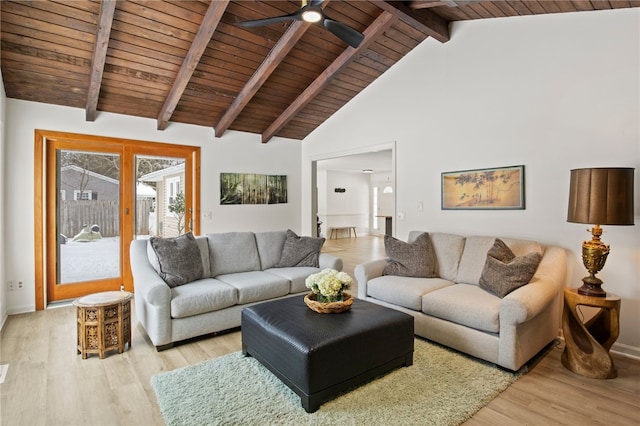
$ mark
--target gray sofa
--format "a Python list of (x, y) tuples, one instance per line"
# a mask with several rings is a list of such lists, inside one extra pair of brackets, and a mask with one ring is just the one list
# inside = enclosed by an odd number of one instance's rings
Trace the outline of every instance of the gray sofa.
[[(411, 314), (415, 320), (415, 334), (514, 371), (518, 369), (557, 337), (559, 329), (563, 289), (566, 283), (566, 253), (562, 248), (551, 246), (542, 247), (538, 242), (506, 238), (502, 239), (517, 257), (534, 252), (541, 253), (540, 262), (530, 283), (520, 287), (501, 297), (479, 286), (488, 253), (497, 238), (482, 236), (465, 236), (443, 233), (429, 233), (435, 257), (435, 278), (420, 278), (382, 274), (388, 259), (380, 259), (357, 265), (355, 269), (358, 291), (358, 298), (367, 300)], [(411, 231), (408, 242), (415, 240), (423, 231)]]
[(305, 279), (311, 274), (326, 268), (342, 270), (342, 260), (329, 254), (321, 253), (317, 256), (318, 267), (307, 266), (275, 267), (280, 263), (289, 231), (260, 232), (245, 232), (218, 233), (195, 237), (198, 248), (195, 253), (202, 265), (202, 276), (186, 284), (171, 286), (159, 275), (157, 255), (148, 240), (133, 240), (130, 247), (131, 270), (133, 274), (136, 316), (154, 345), (160, 350), (169, 348), (175, 342), (240, 326), (241, 311), (244, 307), (267, 300), (291, 296), (309, 291), (305, 285)]

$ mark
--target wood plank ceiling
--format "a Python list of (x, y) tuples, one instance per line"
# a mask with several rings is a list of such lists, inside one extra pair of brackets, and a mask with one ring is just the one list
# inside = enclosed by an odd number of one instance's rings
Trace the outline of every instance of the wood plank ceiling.
[(156, 0), (132, 0), (12, 1), (2, 0), (0, 65), (7, 97), (86, 109), (86, 120), (97, 120), (101, 111), (156, 119), (158, 129), (165, 129), (172, 121), (214, 127), (216, 137), (222, 137), (228, 129), (261, 134), (263, 143), (276, 136), (301, 140), (429, 36), (443, 43), (449, 40), (449, 25), (451, 21), (621, 8), (640, 7), (640, 0), (508, 1), (449, 0), (437, 1), (353, 1), (325, 0), (322, 5), (327, 16), (365, 34), (364, 41), (356, 48), (349, 46), (321, 26), (298, 21), (251, 28), (239, 27), (238, 22), (295, 13), (301, 6), (300, 1)]

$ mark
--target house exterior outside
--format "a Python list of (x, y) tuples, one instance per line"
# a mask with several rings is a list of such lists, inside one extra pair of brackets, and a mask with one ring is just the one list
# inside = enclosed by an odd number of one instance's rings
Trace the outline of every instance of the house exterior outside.
[(137, 180), (140, 182), (153, 182), (156, 186), (156, 198), (155, 211), (150, 213), (149, 223), (150, 223), (150, 236), (173, 237), (180, 235), (185, 230), (184, 223), (180, 223), (179, 217), (174, 213), (169, 210), (169, 206), (176, 198), (180, 193), (184, 193), (184, 184), (185, 180), (184, 163), (178, 165), (146, 174), (142, 176)]
[(67, 201), (71, 200), (75, 201), (86, 200), (119, 200), (119, 181), (115, 179), (99, 174), (75, 165), (68, 165), (60, 168), (60, 199)]

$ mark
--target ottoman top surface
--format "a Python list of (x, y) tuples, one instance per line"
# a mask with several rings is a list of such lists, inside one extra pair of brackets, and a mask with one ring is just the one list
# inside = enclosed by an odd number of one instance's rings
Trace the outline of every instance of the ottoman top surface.
[(295, 296), (257, 304), (244, 308), (242, 312), (242, 323), (249, 321), (269, 331), (277, 334), (286, 335), (288, 339), (296, 339), (301, 346), (313, 345), (319, 341), (338, 340), (360, 334), (373, 332), (377, 330), (399, 326), (406, 330), (410, 326), (410, 335), (413, 336), (413, 317), (402, 312), (356, 298), (350, 310), (342, 313), (334, 314), (324, 314), (313, 311), (304, 303), (304, 296)]

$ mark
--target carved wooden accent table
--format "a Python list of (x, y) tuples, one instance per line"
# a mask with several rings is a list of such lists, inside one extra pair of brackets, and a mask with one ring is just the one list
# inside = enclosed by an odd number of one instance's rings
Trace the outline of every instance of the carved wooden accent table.
[(88, 354), (99, 354), (99, 358), (103, 359), (107, 351), (117, 349), (119, 353), (123, 353), (125, 343), (131, 349), (131, 303), (132, 293), (123, 291), (108, 291), (89, 295), (76, 300), (72, 303), (77, 307), (77, 352), (82, 355), (82, 359), (86, 359)]
[[(561, 358), (562, 364), (568, 369), (573, 372), (586, 377), (598, 379), (606, 379), (615, 378), (617, 374), (613, 360), (608, 351), (619, 336), (619, 317), (621, 300), (619, 296), (609, 293), (604, 297), (595, 297), (578, 294), (576, 289), (564, 289), (564, 305), (562, 325), (566, 345)], [(600, 308), (599, 312), (589, 320), (585, 322), (581, 320), (577, 310), (579, 305)]]

